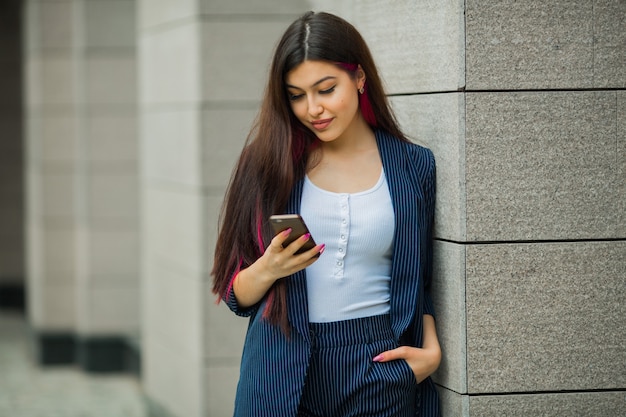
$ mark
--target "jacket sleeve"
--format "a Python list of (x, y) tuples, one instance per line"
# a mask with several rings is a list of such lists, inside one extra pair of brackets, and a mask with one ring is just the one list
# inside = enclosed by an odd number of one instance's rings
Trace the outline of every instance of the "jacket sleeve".
[(231, 279), (229, 287), (223, 295), (222, 299), (232, 312), (233, 311), (236, 315), (243, 317), (249, 317), (254, 314), (255, 314), (259, 307), (260, 302), (252, 306), (248, 307), (241, 307), (238, 302), (235, 295), (233, 287), (234, 280), (237, 275), (241, 269), (241, 263), (233, 273)]
[(424, 149), (428, 153), (430, 165), (425, 178), (423, 186), (425, 203), (426, 243), (424, 273), (424, 313), (435, 317), (434, 305), (431, 296), (431, 286), (433, 271), (433, 236), (435, 216), (436, 180), (436, 166), (433, 153), (428, 149)]
[(419, 215), (420, 228), (422, 232), (420, 236), (422, 247), (423, 262), (420, 266), (422, 283), (421, 303), (421, 307), (420, 311), (424, 314), (435, 316), (434, 305), (431, 296), (431, 284), (433, 272), (433, 238), (435, 203), (436, 179), (436, 167), (433, 153), (427, 148), (417, 145), (411, 145), (409, 150), (411, 161), (414, 180), (418, 184), (421, 191), (423, 200)]

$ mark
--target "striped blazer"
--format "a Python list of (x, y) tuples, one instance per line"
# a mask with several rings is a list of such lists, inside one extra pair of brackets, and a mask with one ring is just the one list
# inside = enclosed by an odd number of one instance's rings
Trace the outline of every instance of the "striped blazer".
[[(385, 132), (378, 130), (375, 135), (389, 186), (395, 217), (394, 251), (392, 261), (390, 292), (390, 312), (393, 331), (400, 345), (421, 346), (423, 314), (435, 315), (428, 292), (432, 269), (432, 232), (435, 196), (435, 163), (432, 151), (418, 145), (404, 142)], [(236, 314), (250, 317), (242, 358), (234, 412), (235, 417), (285, 417), (296, 416), (308, 366), (310, 353), (310, 334), (309, 329), (305, 270), (288, 277), (288, 313), (292, 331), (288, 339), (279, 328), (261, 318), (265, 300), (250, 308), (239, 308), (232, 292), (226, 295), (225, 301)], [(428, 378), (418, 386), (418, 392), (416, 416), (429, 417), (439, 416), (438, 396), (432, 381)], [(303, 184), (301, 180), (293, 189), (286, 213), (299, 213)]]

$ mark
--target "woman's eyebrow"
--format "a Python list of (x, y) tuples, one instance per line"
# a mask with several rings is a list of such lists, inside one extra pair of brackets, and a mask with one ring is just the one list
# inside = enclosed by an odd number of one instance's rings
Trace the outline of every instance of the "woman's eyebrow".
[[(319, 80), (314, 83), (311, 87), (314, 87), (329, 79), (335, 79), (338, 77), (332, 76), (326, 76)], [(299, 87), (288, 84), (286, 84), (286, 87), (289, 88), (297, 89), (301, 90), (301, 88)]]

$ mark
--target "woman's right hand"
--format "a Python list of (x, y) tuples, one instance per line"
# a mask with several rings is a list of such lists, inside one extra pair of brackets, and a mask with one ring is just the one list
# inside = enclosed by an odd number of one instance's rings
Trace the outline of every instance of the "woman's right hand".
[(292, 231), (292, 229), (288, 229), (278, 234), (273, 238), (265, 252), (257, 261), (259, 264), (259, 272), (265, 275), (265, 279), (273, 282), (281, 278), (286, 277), (311, 265), (318, 259), (318, 255), (323, 252), (325, 245), (318, 245), (308, 251), (298, 254), (295, 253), (310, 239), (310, 234), (303, 235), (296, 239), (286, 247), (283, 248), (283, 244), (287, 239)]
[(238, 304), (243, 307), (252, 306), (262, 299), (265, 294), (277, 279), (286, 277), (307, 267), (314, 263), (325, 248), (324, 244), (318, 245), (309, 250), (299, 254), (295, 253), (311, 238), (308, 234), (301, 236), (286, 247), (282, 246), (291, 233), (291, 229), (287, 229), (273, 238), (263, 255), (247, 268), (241, 270), (234, 279), (233, 288)]

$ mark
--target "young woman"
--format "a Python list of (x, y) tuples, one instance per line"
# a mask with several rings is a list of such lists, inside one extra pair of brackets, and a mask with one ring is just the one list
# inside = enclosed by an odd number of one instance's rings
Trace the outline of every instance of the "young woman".
[[(242, 359), (234, 416), (377, 416), (439, 416), (437, 394), (429, 375), (437, 369), (441, 355), (428, 291), (432, 267), (432, 236), (436, 166), (431, 151), (407, 141), (393, 117), (368, 47), (353, 26), (332, 14), (308, 12), (290, 25), (277, 45), (258, 119), (238, 162), (225, 198), (214, 262), (214, 290), (236, 314), (250, 317)], [(300, 213), (312, 232), (283, 247), (291, 229), (274, 235), (267, 218), (282, 213)], [(318, 244), (304, 253), (296, 253), (312, 235)]]

